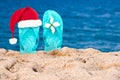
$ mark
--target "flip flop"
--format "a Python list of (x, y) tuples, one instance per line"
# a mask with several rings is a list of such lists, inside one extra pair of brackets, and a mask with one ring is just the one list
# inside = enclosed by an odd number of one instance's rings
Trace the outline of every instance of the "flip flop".
[(39, 31), (39, 27), (35, 28), (31, 28), (19, 29), (20, 45), (20, 52), (23, 53), (35, 53), (36, 51), (36, 49), (38, 45), (39, 41), (39, 37), (38, 33)]
[(44, 13), (43, 18), (43, 38), (45, 46), (44, 50), (47, 52), (50, 51), (58, 49), (61, 49), (62, 41), (63, 27), (63, 22), (61, 17), (56, 11), (52, 10), (48, 10)]

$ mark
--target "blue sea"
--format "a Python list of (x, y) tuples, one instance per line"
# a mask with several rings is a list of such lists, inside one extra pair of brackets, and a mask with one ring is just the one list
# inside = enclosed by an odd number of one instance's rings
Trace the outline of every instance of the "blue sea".
[[(0, 0), (0, 48), (10, 49), (19, 51), (19, 43), (18, 43), (15, 45), (10, 45), (8, 41), (9, 41), (9, 38), (11, 38), (11, 34), (9, 26), (9, 21), (11, 16), (15, 10), (28, 6), (30, 6), (34, 8), (39, 14), (39, 16), (42, 20), (43, 15), (46, 10), (51, 9), (56, 11), (60, 14), (63, 19), (64, 24), (63, 43), (62, 47), (66, 46), (68, 47), (81, 49), (88, 48), (94, 48), (105, 52), (112, 51), (120, 51), (120, 0)], [(40, 28), (40, 34), (39, 32), (40, 40), (38, 50), (43, 50), (44, 48), (44, 44), (42, 36), (43, 30), (42, 25)], [(16, 24), (15, 33), (15, 37), (17, 37), (19, 41), (18, 35), (18, 28)]]

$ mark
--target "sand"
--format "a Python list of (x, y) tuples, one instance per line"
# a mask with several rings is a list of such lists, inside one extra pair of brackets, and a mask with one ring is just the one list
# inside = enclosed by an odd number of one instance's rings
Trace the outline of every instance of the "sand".
[(86, 49), (76, 49), (65, 47), (60, 50), (50, 51), (52, 52), (47, 53), (43, 51), (39, 51), (35, 54), (20, 54), (19, 52), (10, 50), (0, 49), (0, 80), (120, 80), (120, 52), (107, 52), (109, 53), (101, 52), (101, 51), (90, 48)]

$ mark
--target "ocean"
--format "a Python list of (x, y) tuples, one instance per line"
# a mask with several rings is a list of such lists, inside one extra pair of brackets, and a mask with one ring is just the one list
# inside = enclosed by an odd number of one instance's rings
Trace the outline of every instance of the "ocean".
[[(61, 16), (63, 19), (64, 26), (63, 37), (63, 43), (62, 47), (66, 47), (65, 46), (73, 48), (81, 49), (90, 48), (94, 48), (105, 52), (114, 51), (120, 51), (120, 0), (0, 0), (0, 48), (10, 49), (19, 51), (19, 43), (18, 43), (15, 45), (10, 45), (9, 42), (9, 38), (11, 38), (11, 34), (9, 26), (9, 22), (10, 18), (14, 11), (16, 11), (16, 10), (24, 7), (29, 6), (33, 8), (38, 12), (40, 20), (41, 18), (42, 20), (43, 15), (46, 10), (54, 10), (58, 12)], [(39, 46), (38, 46), (37, 50), (43, 50), (44, 48), (44, 44), (42, 35), (43, 31), (43, 29), (41, 25), (39, 34), (40, 38)], [(16, 24), (15, 33), (15, 37), (17, 37), (19, 41), (18, 35), (18, 28)]]

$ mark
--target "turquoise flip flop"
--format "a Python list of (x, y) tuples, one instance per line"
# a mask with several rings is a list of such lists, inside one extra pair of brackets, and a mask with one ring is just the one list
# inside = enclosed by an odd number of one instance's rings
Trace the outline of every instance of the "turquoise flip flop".
[(43, 38), (45, 46), (44, 50), (47, 52), (50, 51), (58, 49), (61, 49), (62, 41), (63, 27), (63, 22), (61, 17), (56, 11), (50, 10), (48, 10), (44, 13), (43, 18)]

